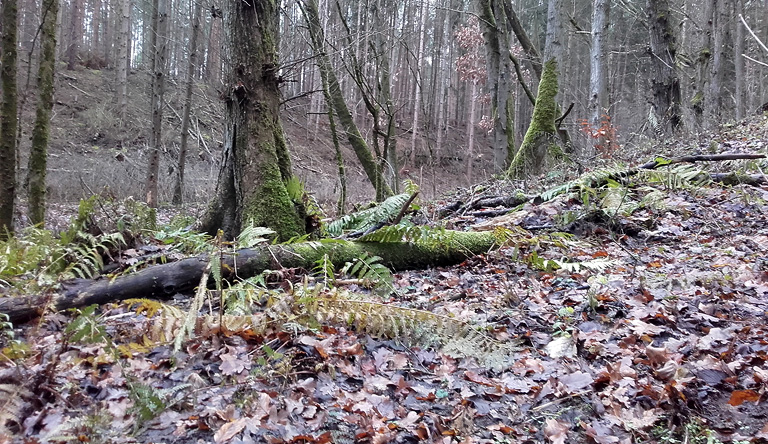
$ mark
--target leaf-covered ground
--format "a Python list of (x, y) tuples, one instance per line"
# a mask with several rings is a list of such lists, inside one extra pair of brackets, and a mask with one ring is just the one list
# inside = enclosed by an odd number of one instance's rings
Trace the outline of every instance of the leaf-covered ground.
[[(493, 219), (456, 215), (448, 223), (478, 230), (500, 226), (532, 228), (512, 245), (453, 267), (398, 273), (393, 280), (398, 292), (379, 302), (427, 311), (471, 323), (512, 350), (502, 369), (488, 369), (470, 359), (411, 343), (407, 330), (398, 337), (374, 337), (334, 323), (309, 328), (298, 321), (279, 324), (260, 335), (248, 330), (224, 332), (215, 328), (202, 329), (175, 354), (172, 343), (156, 341), (157, 319), (126, 304), (106, 306), (77, 322), (94, 322), (88, 335), (65, 333), (75, 314), (49, 314), (14, 331), (29, 349), (5, 347), (0, 372), (0, 389), (18, 413), (5, 424), (16, 433), (5, 441), (35, 442), (398, 443), (536, 443), (540, 442), (663, 443), (766, 442), (768, 436), (768, 189), (755, 187), (638, 182), (635, 186), (593, 193), (593, 202), (585, 202), (585, 194), (564, 195), (542, 205), (525, 204), (519, 211)], [(562, 227), (574, 234), (565, 237), (550, 228)], [(203, 311), (216, 313), (215, 301)]]

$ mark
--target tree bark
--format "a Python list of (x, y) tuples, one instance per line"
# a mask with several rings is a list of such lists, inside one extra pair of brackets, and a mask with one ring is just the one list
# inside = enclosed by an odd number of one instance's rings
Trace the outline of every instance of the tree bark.
[(192, 93), (197, 65), (197, 43), (199, 36), (200, 23), (202, 11), (202, 0), (194, 0), (195, 7), (194, 7), (192, 31), (187, 75), (187, 79), (185, 87), (185, 98), (184, 107), (182, 113), (182, 122), (180, 148), (178, 162), (177, 178), (172, 199), (172, 203), (179, 206), (183, 201), (184, 180), (185, 168), (188, 145), (189, 124), (192, 102)]
[(83, 0), (74, 0), (69, 4), (71, 5), (70, 14), (70, 40), (67, 49), (67, 70), (74, 70), (77, 62), (83, 37)]
[(27, 188), (28, 192), (28, 217), (33, 224), (43, 226), (45, 220), (46, 198), (46, 176), (47, 152), (50, 130), (50, 115), (53, 104), (56, 45), (56, 25), (58, 9), (58, 0), (45, 0), (43, 4), (43, 19), (41, 41), (41, 52), (39, 66), (37, 87), (39, 92), (36, 114), (36, 118), (33, 130), (31, 150), (28, 162)]
[(118, 6), (117, 24), (118, 44), (118, 51), (116, 63), (117, 71), (117, 100), (121, 122), (125, 122), (127, 115), (127, 82), (129, 63), (129, 54), (128, 49), (129, 43), (130, 9), (130, 4), (129, 0), (117, 0)]
[(16, 132), (18, 123), (17, 108), (17, 0), (3, 0), (1, 5), (2, 21), (2, 53), (0, 57), (0, 82), (2, 86), (2, 107), (0, 111), (0, 240), (8, 239), (13, 233), (13, 225), (16, 184), (16, 171), (17, 144)]
[(481, 24), (485, 41), (487, 68), (487, 85), (491, 95), (491, 117), (493, 124), (493, 148), (494, 170), (498, 172), (506, 170), (507, 162), (514, 156), (515, 146), (513, 117), (514, 109), (511, 105), (511, 81), (512, 69), (510, 63), (510, 41), (507, 29), (507, 22), (502, 6), (498, 0), (479, 0)]
[[(282, 268), (313, 268), (318, 260), (326, 255), (337, 268), (366, 254), (381, 257), (384, 265), (396, 270), (423, 268), (459, 263), (471, 255), (482, 254), (495, 247), (495, 237), (493, 232), (449, 232), (445, 241), (431, 245), (421, 242), (414, 243), (396, 242), (389, 243), (337, 241), (330, 243), (312, 242), (273, 246), (269, 245), (254, 249), (241, 250), (234, 254), (226, 254), (222, 262), (222, 278), (230, 281), (255, 276), (267, 270), (278, 270)], [(11, 322), (18, 323), (42, 315), (46, 309), (60, 310), (133, 298), (167, 298), (179, 293), (190, 292), (198, 285), (209, 260), (207, 254), (168, 264), (154, 266), (116, 279), (75, 280), (62, 284), (62, 292), (49, 296), (35, 296), (23, 298), (0, 298), (0, 312), (8, 315)]]
[(677, 132), (682, 126), (681, 101), (681, 91), (679, 78), (676, 71), (677, 61), (677, 43), (668, 0), (647, 0), (647, 9), (650, 37), (650, 51), (652, 72), (650, 80), (654, 111), (659, 121), (659, 125), (662, 132), (671, 133)]
[(158, 180), (160, 156), (160, 150), (162, 143), (162, 124), (164, 105), (165, 79), (168, 36), (168, 0), (155, 0), (153, 16), (153, 48), (154, 46), (152, 69), (152, 94), (150, 106), (152, 117), (152, 126), (149, 141), (150, 154), (149, 159), (145, 193), (145, 201), (150, 208), (156, 208), (158, 204)]
[[(609, 29), (610, 0), (593, 0), (591, 47), (590, 56), (590, 77), (589, 118), (593, 130), (601, 127), (602, 116), (608, 112), (608, 83), (606, 67), (607, 49), (607, 36)], [(605, 137), (600, 137), (596, 142), (600, 145), (605, 147), (606, 141)], [(591, 152), (585, 153), (590, 156), (594, 155), (594, 144), (588, 144)]]
[(730, 29), (729, 23), (731, 7), (729, 0), (716, 0), (713, 17), (713, 31), (714, 35), (713, 48), (713, 58), (711, 66), (710, 79), (710, 88), (708, 98), (708, 108), (706, 127), (717, 127), (721, 119), (725, 106), (725, 97), (727, 93), (724, 83), (725, 81), (725, 73), (727, 69), (727, 49), (726, 45), (729, 39)]
[(202, 224), (204, 230), (210, 232), (223, 229), (227, 237), (235, 237), (248, 223), (273, 229), (282, 241), (305, 233), (301, 202), (292, 201), (285, 183), (292, 178), (290, 161), (279, 116), (280, 94), (279, 87), (278, 38), (279, 6), (273, 0), (256, 0), (249, 2), (229, 0), (225, 14), (229, 36), (229, 57), (231, 69), (226, 96), (226, 129), (224, 155), (215, 197)]
[(746, 38), (743, 25), (737, 17), (744, 13), (744, 0), (734, 0), (734, 10), (732, 23), (735, 28), (734, 49), (735, 77), (735, 103), (736, 119), (741, 121), (746, 115), (746, 96), (745, 92), (746, 88), (745, 69), (745, 63), (742, 55), (745, 51), (745, 40)]
[(205, 78), (209, 83), (218, 85), (220, 80), (221, 74), (221, 24), (222, 20), (221, 11), (214, 6), (211, 9), (212, 16), (208, 39), (208, 43), (206, 53)]

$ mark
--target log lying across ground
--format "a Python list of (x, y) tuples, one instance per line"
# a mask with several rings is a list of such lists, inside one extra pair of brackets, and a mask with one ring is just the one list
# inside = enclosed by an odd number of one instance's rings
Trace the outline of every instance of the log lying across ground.
[[(394, 242), (390, 243), (358, 242), (336, 240), (331, 242), (308, 242), (285, 245), (267, 245), (259, 248), (239, 250), (236, 254), (225, 254), (222, 263), (222, 277), (228, 281), (255, 276), (266, 270), (278, 270), (284, 268), (297, 268), (312, 269), (317, 261), (327, 254), (334, 266), (339, 267), (366, 254), (382, 257), (382, 263), (395, 270), (415, 269), (459, 263), (470, 256), (484, 253), (494, 248), (495, 238), (491, 232), (469, 232), (447, 231), (441, 236), (442, 242), (429, 243), (421, 242)], [(167, 298), (179, 293), (191, 292), (198, 285), (210, 258), (207, 254), (171, 263), (152, 266), (137, 272), (111, 279), (107, 278), (92, 280), (77, 279), (63, 283), (59, 292), (52, 294), (0, 299), (0, 312), (8, 315), (11, 322), (23, 322), (41, 315), (47, 310), (55, 311), (134, 298)]]

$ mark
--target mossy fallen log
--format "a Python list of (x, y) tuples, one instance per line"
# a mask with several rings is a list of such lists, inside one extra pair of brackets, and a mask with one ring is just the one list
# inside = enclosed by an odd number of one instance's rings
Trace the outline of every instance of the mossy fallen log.
[[(312, 269), (317, 261), (326, 254), (337, 268), (365, 254), (381, 257), (383, 264), (395, 270), (418, 269), (459, 263), (468, 257), (487, 252), (495, 247), (495, 239), (492, 232), (468, 232), (446, 231), (437, 242), (359, 242), (336, 240), (321, 242), (307, 242), (284, 245), (267, 245), (257, 248), (240, 250), (236, 253), (225, 254), (222, 263), (222, 277), (228, 281), (255, 276), (267, 270), (278, 270), (284, 268), (297, 268)], [(157, 265), (129, 274), (113, 278), (104, 278), (93, 280), (80, 279), (64, 282), (56, 293), (23, 297), (0, 298), (0, 313), (7, 314), (11, 322), (22, 322), (39, 316), (48, 310), (55, 311), (134, 298), (168, 298), (176, 294), (190, 292), (198, 285), (209, 260), (209, 255), (202, 255), (167, 264)]]

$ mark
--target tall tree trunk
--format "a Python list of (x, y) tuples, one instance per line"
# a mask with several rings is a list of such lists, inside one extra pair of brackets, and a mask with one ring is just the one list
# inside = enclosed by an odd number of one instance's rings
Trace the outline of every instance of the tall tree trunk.
[(311, 40), (317, 54), (316, 60), (322, 76), (326, 77), (331, 98), (333, 103), (328, 105), (333, 107), (352, 147), (368, 178), (375, 188), (377, 200), (382, 200), (392, 194), (391, 188), (384, 181), (380, 167), (374, 158), (368, 146), (355, 123), (347, 105), (336, 75), (332, 68), (328, 54), (324, 51), (325, 37), (321, 25), (316, 0), (302, 0), (303, 11), (310, 31)]
[(478, 101), (477, 93), (478, 85), (476, 80), (472, 80), (469, 99), (470, 105), (468, 112), (467, 127), (467, 138), (466, 167), (466, 178), (468, 186), (472, 185), (472, 177), (474, 157), (475, 134), (476, 118), (476, 105)]
[(729, 33), (730, 27), (728, 22), (730, 17), (731, 7), (729, 0), (716, 0), (713, 17), (713, 30), (714, 34), (713, 49), (713, 58), (711, 66), (709, 98), (708, 105), (707, 126), (712, 127), (717, 126), (724, 110), (726, 90), (724, 83), (725, 79), (725, 73), (727, 69), (727, 43), (729, 39)]
[(13, 224), (16, 181), (16, 158), (17, 154), (16, 133), (18, 123), (17, 108), (17, 0), (3, 0), (0, 7), (2, 15), (2, 53), (0, 57), (0, 83), (2, 87), (2, 107), (0, 111), (0, 241), (9, 238), (13, 233)]
[(69, 35), (70, 39), (67, 49), (67, 70), (74, 70), (77, 63), (83, 36), (83, 0), (74, 0), (71, 2), (70, 17), (70, 31)]
[(386, 129), (383, 140), (383, 146), (380, 161), (380, 168), (387, 177), (387, 182), (395, 193), (399, 192), (399, 168), (397, 155), (396, 120), (396, 108), (392, 99), (391, 68), (390, 62), (391, 54), (389, 39), (385, 38), (387, 28), (386, 11), (391, 10), (392, 4), (387, 0), (377, 0), (372, 3), (375, 31), (374, 39), (375, 55), (377, 63), (378, 87), (378, 102), (386, 118)]
[(745, 89), (746, 84), (744, 59), (742, 55), (745, 51), (745, 36), (743, 24), (737, 18), (744, 13), (744, 0), (734, 0), (734, 10), (732, 22), (735, 28), (734, 49), (735, 77), (735, 99), (736, 119), (741, 121), (746, 115), (746, 96)]
[(677, 61), (677, 43), (673, 25), (671, 19), (671, 12), (668, 0), (647, 0), (647, 9), (650, 37), (651, 75), (650, 81), (654, 111), (659, 121), (660, 128), (663, 132), (670, 133), (678, 132), (682, 125), (680, 81), (676, 71)]
[(54, 82), (54, 76), (56, 60), (56, 25), (58, 9), (58, 0), (45, 0), (43, 4), (43, 17), (41, 41), (41, 50), (37, 86), (39, 93), (36, 114), (36, 118), (32, 135), (32, 144), (28, 164), (27, 188), (28, 194), (28, 216), (33, 224), (42, 226), (45, 220), (47, 151), (50, 129), (50, 115), (53, 104)]
[(422, 71), (423, 67), (423, 61), (424, 47), (426, 35), (427, 7), (428, 3), (423, 0), (420, 12), (421, 18), (418, 30), (419, 34), (419, 43), (416, 55), (415, 89), (413, 105), (413, 125), (411, 141), (411, 166), (415, 166), (415, 162), (418, 142), (420, 118), (423, 93), (423, 85), (424, 79)]
[(182, 115), (182, 122), (180, 148), (179, 152), (177, 177), (172, 200), (173, 204), (178, 205), (183, 202), (184, 177), (187, 152), (189, 125), (192, 101), (192, 94), (197, 63), (197, 43), (199, 34), (202, 9), (202, 0), (193, 0), (194, 5), (194, 12), (187, 75), (187, 79), (185, 89), (185, 100)]
[(147, 205), (155, 209), (158, 204), (158, 181), (160, 154), (160, 149), (162, 145), (162, 124), (164, 105), (164, 97), (168, 35), (168, 0), (155, 0), (154, 6), (155, 8), (153, 24), (154, 42), (154, 48), (152, 80), (152, 95), (151, 99), (152, 127), (149, 140), (150, 150), (145, 196)]
[(211, 7), (211, 23), (206, 54), (206, 66), (205, 77), (208, 82), (214, 84), (218, 84), (221, 78), (221, 20), (222, 16), (221, 10), (215, 7)]
[[(609, 28), (610, 0), (593, 0), (592, 26), (590, 58), (590, 74), (589, 118), (593, 129), (601, 128), (602, 115), (608, 113), (608, 84), (606, 63), (607, 53), (607, 36)], [(602, 136), (597, 142), (602, 146), (607, 142)], [(593, 151), (594, 145), (588, 144), (589, 150)], [(594, 152), (583, 153), (592, 156)]]
[(229, 50), (228, 58), (232, 71), (229, 77), (226, 99), (227, 128), (225, 138), (224, 155), (215, 197), (202, 224), (205, 231), (214, 232), (221, 227), (229, 238), (239, 233), (242, 227), (250, 223), (272, 229), (282, 241), (305, 233), (302, 210), (296, 210), (301, 201), (292, 201), (285, 184), (292, 179), (290, 161), (279, 116), (280, 105), (278, 43), (279, 4), (271, 0), (254, 0), (249, 2), (228, 0), (226, 10)]
[(512, 72), (510, 62), (510, 40), (507, 31), (507, 22), (502, 5), (499, 0), (479, 0), (479, 5), (481, 21), (485, 43), (487, 67), (487, 85), (491, 95), (491, 117), (493, 125), (493, 148), (494, 170), (500, 172), (505, 170), (508, 161), (514, 153), (515, 145), (513, 126), (513, 116), (514, 108), (510, 106), (511, 78)]
[(98, 57), (100, 46), (100, 31), (102, 16), (102, 0), (91, 0), (91, 38), (89, 47), (89, 51), (92, 57)]
[(123, 123), (125, 122), (127, 113), (127, 82), (129, 62), (129, 53), (128, 48), (130, 44), (129, 28), (130, 24), (130, 0), (117, 0), (118, 6), (117, 22), (118, 38), (118, 47), (116, 64), (117, 72), (117, 99), (120, 118)]

